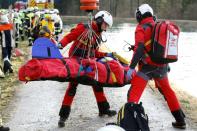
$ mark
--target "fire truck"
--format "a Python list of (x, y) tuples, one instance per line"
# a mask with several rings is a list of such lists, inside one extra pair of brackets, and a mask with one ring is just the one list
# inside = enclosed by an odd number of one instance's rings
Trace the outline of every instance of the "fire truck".
[(54, 0), (28, 0), (28, 7), (35, 7), (36, 6), (41, 9), (50, 9), (54, 8)]

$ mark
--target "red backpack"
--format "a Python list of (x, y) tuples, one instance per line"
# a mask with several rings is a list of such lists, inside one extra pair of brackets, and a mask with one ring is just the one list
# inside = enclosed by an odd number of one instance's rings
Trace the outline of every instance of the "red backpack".
[[(178, 60), (178, 40), (180, 31), (178, 26), (173, 23), (169, 21), (160, 21), (162, 22), (157, 22), (154, 27), (153, 30), (151, 41), (151, 47), (150, 51), (147, 51), (147, 52), (150, 57), (152, 61), (158, 64), (165, 64), (175, 62)], [(147, 44), (145, 43), (145, 45), (149, 45)]]

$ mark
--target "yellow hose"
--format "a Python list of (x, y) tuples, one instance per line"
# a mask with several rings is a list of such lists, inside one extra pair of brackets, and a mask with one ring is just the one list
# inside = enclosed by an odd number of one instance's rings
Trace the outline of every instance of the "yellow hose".
[(121, 56), (116, 53), (113, 53), (113, 56), (119, 60), (121, 62), (125, 64), (129, 65), (130, 62)]

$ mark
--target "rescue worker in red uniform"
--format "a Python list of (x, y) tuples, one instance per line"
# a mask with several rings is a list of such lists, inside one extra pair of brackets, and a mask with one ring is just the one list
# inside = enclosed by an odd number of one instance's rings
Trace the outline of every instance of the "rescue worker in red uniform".
[(166, 64), (157, 64), (153, 62), (147, 54), (146, 52), (150, 47), (146, 46), (145, 43), (151, 39), (152, 30), (151, 26), (147, 26), (152, 24), (152, 28), (155, 24), (152, 8), (147, 4), (143, 4), (137, 8), (136, 13), (136, 18), (138, 22), (138, 24), (135, 31), (135, 42), (133, 56), (130, 64), (130, 68), (128, 72), (127, 73), (127, 77), (131, 77), (135, 70), (135, 68), (138, 63), (138, 70), (136, 74), (132, 79), (131, 82), (131, 86), (128, 92), (128, 102), (131, 102), (138, 103), (141, 96), (146, 86), (148, 81), (152, 78), (158, 86), (162, 92), (166, 100), (171, 112), (174, 117), (176, 121), (172, 122), (172, 126), (176, 128), (177, 128), (186, 129), (185, 116), (181, 108), (178, 100), (175, 94), (175, 93), (170, 86), (167, 74), (168, 70), (168, 65)]
[[(112, 53), (107, 53), (99, 52), (98, 49), (101, 39), (101, 34), (102, 32), (107, 30), (107, 28), (112, 26), (113, 22), (113, 18), (112, 18), (111, 14), (106, 11), (99, 11), (94, 17), (94, 18), (91, 24), (93, 30), (96, 34), (97, 36), (96, 38), (94, 34), (93, 39), (90, 46), (84, 43), (86, 37), (82, 38), (81, 38), (85, 31), (89, 28), (87, 24), (80, 23), (75, 27), (77, 28), (72, 29), (70, 33), (65, 36), (60, 42), (58, 45), (61, 49), (61, 46), (64, 47), (68, 45), (69, 43), (73, 41), (73, 43), (69, 51), (69, 57), (86, 58), (97, 58), (107, 56), (112, 56)], [(65, 122), (69, 116), (71, 109), (71, 105), (73, 101), (73, 99), (76, 93), (76, 91), (78, 84), (77, 82), (70, 82), (66, 91), (62, 104), (61, 108), (59, 112), (60, 119), (58, 123), (59, 128), (60, 127), (64, 127), (65, 126)], [(97, 103), (99, 111), (99, 116), (103, 116), (105, 115), (112, 116), (116, 115), (116, 111), (114, 110), (110, 110), (110, 106), (107, 100), (103, 90), (103, 87), (97, 86), (92, 86)]]
[(1, 15), (0, 18), (0, 43), (2, 46), (2, 58), (4, 63), (3, 70), (6, 75), (7, 72), (12, 73), (13, 73), (12, 65), (10, 60), (11, 58), (11, 54), (13, 53), (11, 53), (15, 43), (14, 41), (13, 34), (13, 25), (9, 19), (7, 15)]

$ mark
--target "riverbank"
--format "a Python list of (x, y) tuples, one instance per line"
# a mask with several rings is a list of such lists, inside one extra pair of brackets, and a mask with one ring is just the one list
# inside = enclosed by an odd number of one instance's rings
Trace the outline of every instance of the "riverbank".
[[(189, 31), (189, 32), (193, 31), (197, 31), (196, 26), (197, 28), (197, 21), (189, 20), (169, 20), (174, 22), (181, 27), (182, 31)], [(67, 23), (71, 23), (71, 22), (75, 24), (81, 22), (87, 21), (88, 19), (88, 17), (86, 16), (61, 16), (62, 19), (65, 24)], [(120, 23), (132, 23), (136, 24), (136, 19), (134, 18), (124, 18), (114, 17), (113, 19), (115, 24)], [(159, 19), (157, 20), (161, 21), (164, 19)]]

